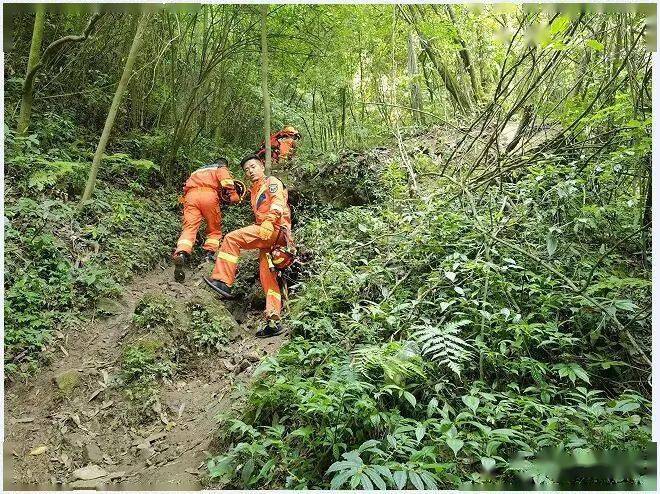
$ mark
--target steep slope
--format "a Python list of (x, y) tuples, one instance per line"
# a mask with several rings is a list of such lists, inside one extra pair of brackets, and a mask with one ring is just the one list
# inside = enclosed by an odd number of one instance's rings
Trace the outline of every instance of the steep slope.
[(105, 319), (95, 319), (75, 333), (62, 335), (59, 358), (33, 379), (14, 384), (6, 390), (5, 409), (5, 488), (53, 488), (54, 484), (72, 487), (118, 487), (134, 489), (199, 489), (198, 475), (204, 472), (205, 452), (213, 440), (216, 423), (214, 418), (219, 412), (241, 405), (242, 391), (258, 361), (265, 355), (274, 354), (287, 336), (263, 340), (252, 337), (260, 320), (259, 310), (246, 310), (246, 301), (238, 301), (228, 306), (236, 320), (227, 345), (219, 351), (197, 355), (188, 353), (172, 377), (159, 381), (156, 401), (145, 411), (129, 398), (122, 380), (122, 351), (136, 331), (132, 322), (136, 306), (148, 294), (158, 294), (184, 304), (199, 296), (210, 304), (222, 304), (206, 291), (200, 277), (211, 268), (208, 264), (189, 273), (184, 284), (174, 283), (172, 267), (159, 267), (126, 287), (116, 305), (107, 309), (115, 314)]

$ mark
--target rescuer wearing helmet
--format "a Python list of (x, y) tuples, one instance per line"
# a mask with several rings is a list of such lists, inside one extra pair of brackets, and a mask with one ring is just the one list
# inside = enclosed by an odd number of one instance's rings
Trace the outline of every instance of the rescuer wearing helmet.
[[(278, 162), (286, 160), (292, 157), (295, 153), (297, 145), (301, 138), (300, 133), (292, 126), (285, 126), (283, 129), (271, 135), (270, 139), (271, 153), (273, 162)], [(257, 153), (257, 157), (263, 161), (265, 160), (265, 144), (262, 142), (261, 146)]]
[(241, 181), (235, 180), (227, 167), (228, 163), (226, 159), (221, 157), (214, 163), (203, 166), (192, 173), (185, 183), (183, 190), (183, 195), (180, 199), (184, 206), (183, 215), (183, 229), (177, 243), (173, 258), (175, 266), (174, 276), (176, 281), (181, 282), (185, 280), (185, 273), (183, 269), (189, 257), (196, 239), (197, 233), (203, 218), (207, 224), (206, 238), (202, 248), (207, 251), (207, 259), (212, 260), (215, 253), (219, 247), (222, 234), (221, 226), (222, 222), (220, 203), (233, 204), (240, 202), (245, 194), (246, 190), (245, 186)]
[(259, 249), (259, 269), (260, 279), (266, 298), (266, 306), (265, 313), (267, 321), (266, 327), (256, 333), (256, 337), (267, 337), (279, 335), (283, 330), (279, 322), (282, 305), (282, 291), (279, 285), (276, 269), (289, 264), (293, 256), (288, 255), (291, 238), (291, 215), (288, 203), (287, 192), (280, 180), (272, 176), (266, 177), (264, 165), (258, 157), (253, 155), (242, 159), (241, 166), (251, 180), (250, 195), (251, 204), (255, 217), (255, 224), (231, 232), (225, 236), (218, 252), (214, 268), (210, 278), (204, 277), (205, 282), (224, 299), (231, 299), (231, 287), (235, 279), (240, 250)]

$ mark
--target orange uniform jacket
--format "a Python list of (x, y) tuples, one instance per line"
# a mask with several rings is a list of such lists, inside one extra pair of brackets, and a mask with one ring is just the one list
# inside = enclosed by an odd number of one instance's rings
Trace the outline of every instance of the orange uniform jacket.
[[(281, 181), (271, 175), (253, 183), (250, 190), (252, 207), (255, 217), (255, 224), (231, 232), (224, 237), (211, 278), (222, 281), (230, 286), (234, 283), (240, 252), (245, 249), (259, 249), (259, 268), (260, 280), (266, 296), (266, 307), (265, 312), (267, 317), (279, 317), (282, 308), (281, 293), (276, 273), (269, 270), (268, 254), (275, 244), (284, 244), (291, 241), (291, 212), (287, 203), (288, 195)], [(276, 229), (268, 239), (262, 239), (260, 235), (260, 225), (265, 221), (271, 221)], [(286, 227), (286, 236), (282, 238), (280, 234), (282, 227)]]
[(202, 247), (208, 251), (215, 252), (219, 247), (222, 234), (221, 225), (220, 196), (231, 203), (240, 203), (240, 196), (235, 190), (233, 177), (227, 167), (213, 164), (205, 166), (193, 172), (186, 182), (183, 189), (184, 195), (183, 227), (174, 252), (191, 252), (202, 220), (207, 220), (206, 239)]
[[(292, 151), (297, 146), (297, 142), (294, 138), (294, 134), (284, 131), (279, 131), (271, 135), (270, 140), (271, 151), (273, 160), (277, 161), (281, 158), (286, 158)], [(262, 159), (265, 159), (265, 146), (262, 141), (261, 147), (257, 153), (257, 156)]]
[(234, 188), (233, 176), (226, 166), (211, 165), (207, 165), (193, 172), (185, 183), (183, 191), (185, 195), (190, 189), (204, 187), (214, 189), (218, 193), (223, 187), (230, 193), (231, 203), (239, 202), (239, 197)]
[(266, 177), (252, 184), (250, 191), (252, 208), (255, 216), (255, 223), (258, 225), (265, 221), (271, 221), (276, 228), (284, 225), (290, 232), (291, 226), (291, 213), (288, 204), (288, 194), (280, 180), (272, 176)]

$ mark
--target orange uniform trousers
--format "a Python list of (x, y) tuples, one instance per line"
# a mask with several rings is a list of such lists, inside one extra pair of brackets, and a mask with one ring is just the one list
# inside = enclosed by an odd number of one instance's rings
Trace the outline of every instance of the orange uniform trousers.
[(207, 226), (206, 238), (203, 248), (208, 251), (215, 252), (218, 250), (222, 236), (221, 225), (221, 216), (219, 204), (219, 199), (217, 190), (209, 187), (195, 187), (188, 190), (184, 197), (183, 224), (183, 228), (177, 244), (175, 253), (180, 252), (191, 253), (202, 219), (206, 220)]
[(259, 271), (260, 279), (266, 298), (266, 306), (265, 313), (267, 318), (279, 319), (282, 307), (281, 292), (277, 279), (277, 272), (270, 271), (267, 256), (277, 240), (279, 235), (279, 228), (275, 228), (274, 232), (268, 240), (264, 240), (259, 237), (259, 226), (255, 224), (231, 232), (225, 236), (222, 242), (211, 277), (212, 279), (219, 280), (230, 286), (235, 282), (237, 266), (241, 250), (248, 250), (259, 249)]

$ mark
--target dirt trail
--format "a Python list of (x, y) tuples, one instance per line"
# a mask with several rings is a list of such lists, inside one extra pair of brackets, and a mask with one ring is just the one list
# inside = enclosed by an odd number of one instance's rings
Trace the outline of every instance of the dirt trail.
[[(200, 277), (211, 269), (208, 264), (187, 273), (186, 281), (181, 284), (173, 282), (173, 267), (159, 268), (138, 278), (124, 290), (115, 316), (90, 322), (78, 332), (68, 334), (55, 361), (26, 383), (14, 383), (5, 390), (4, 489), (39, 489), (76, 488), (131, 490), (193, 490), (202, 488), (199, 481), (204, 474), (207, 455), (217, 427), (215, 415), (241, 404), (243, 390), (260, 359), (277, 351), (287, 335), (263, 340), (253, 336), (261, 320), (259, 310), (245, 312), (246, 302), (235, 302), (227, 306), (241, 325), (224, 351), (196, 358), (194, 365), (187, 365), (160, 388), (160, 399), (154, 407), (156, 419), (142, 423), (130, 419), (130, 406), (126, 393), (115, 384), (114, 376), (120, 373), (122, 342), (130, 329), (133, 310), (145, 293), (162, 293), (184, 302), (206, 289)], [(63, 396), (54, 378), (67, 371), (77, 382), (69, 397)], [(96, 477), (81, 481), (81, 476)]]

